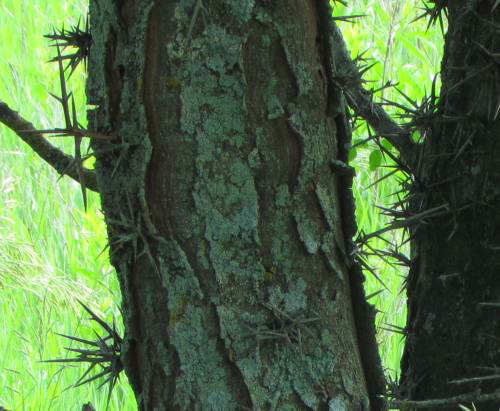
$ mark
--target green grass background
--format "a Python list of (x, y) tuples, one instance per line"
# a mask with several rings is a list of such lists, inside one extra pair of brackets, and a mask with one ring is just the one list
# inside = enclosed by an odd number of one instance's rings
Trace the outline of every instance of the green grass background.
[[(65, 347), (75, 345), (54, 333), (93, 337), (91, 325), (75, 300), (80, 298), (108, 320), (115, 318), (121, 328), (118, 306), (120, 299), (116, 278), (105, 253), (100, 254), (107, 242), (98, 196), (88, 191), (89, 209), (84, 211), (78, 184), (66, 177), (62, 179), (7, 128), (0, 124), (0, 404), (10, 410), (80, 410), (83, 403), (91, 401), (98, 410), (105, 410), (106, 389), (97, 390), (98, 382), (67, 390), (79, 377), (85, 368), (40, 363), (45, 359), (66, 357)], [(55, 54), (43, 35), (51, 32), (53, 27), (70, 26), (86, 15), (86, 1), (36, 0), (1, 0), (0, 10), (0, 98), (39, 128), (63, 126), (63, 119), (59, 104), (48, 92), (59, 94), (57, 65), (45, 63)], [(419, 13), (420, 0), (350, 0), (348, 7), (336, 4), (335, 15), (368, 14), (358, 24), (340, 23), (341, 28), (353, 56), (366, 50), (366, 55), (378, 63), (367, 73), (368, 87), (376, 88), (389, 79), (400, 82), (400, 89), (413, 98), (420, 99), (430, 87), (434, 73), (438, 72), (442, 51), (442, 35), (437, 27), (426, 32), (426, 20), (410, 23)], [(380, 311), (377, 320), (381, 355), (388, 374), (394, 378), (398, 372), (403, 342), (400, 335), (382, 329), (385, 323), (403, 326), (406, 317), (404, 293), (399, 294), (405, 271), (393, 269), (380, 260), (370, 258), (370, 263), (390, 290), (371, 299)], [(382, 167), (372, 170), (369, 165), (373, 147), (366, 146), (358, 151), (354, 162), (357, 172), (354, 189), (357, 203), (357, 216), (360, 229), (368, 233), (384, 226), (386, 219), (377, 212), (375, 205), (390, 205), (391, 195), (398, 188), (393, 180), (388, 179), (371, 188), (366, 188), (388, 171)], [(136, 410), (135, 398), (123, 374), (113, 393), (109, 410)], [(79, 67), (68, 84), (75, 95), (81, 123), (85, 120), (84, 73)], [(367, 272), (367, 293), (379, 290), (382, 285)], [(53, 143), (72, 154), (72, 141), (54, 138)], [(401, 101), (400, 96), (392, 90), (385, 90), (383, 97)], [(367, 137), (366, 128), (359, 127), (356, 139)], [(400, 239), (401, 233), (391, 233), (387, 238), (393, 241)], [(387, 247), (381, 240), (370, 243), (377, 248)]]

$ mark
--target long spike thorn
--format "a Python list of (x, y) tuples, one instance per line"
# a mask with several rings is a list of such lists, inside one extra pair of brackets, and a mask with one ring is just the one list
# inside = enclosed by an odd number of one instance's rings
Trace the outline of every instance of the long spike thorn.
[(108, 393), (106, 405), (106, 410), (108, 409), (111, 397), (112, 392), (115, 385), (119, 377), (119, 373), (118, 375), (114, 375), (112, 380), (110, 382), (108, 388)]
[(106, 322), (101, 319), (88, 307), (80, 300), (78, 300), (78, 301), (82, 306), (91, 316), (93, 320), (100, 324), (102, 328), (106, 330), (109, 334), (112, 334), (112, 330)]
[(388, 288), (375, 271), (361, 258), (359, 258), (359, 261), (362, 266), (369, 271), (384, 288), (389, 292), (390, 292), (389, 288)]
[[(84, 210), (87, 211), (87, 199), (85, 182), (81, 154), (81, 145), (82, 137), (76, 133), (74, 134), (75, 144), (75, 159), (79, 180), (82, 193), (84, 206)], [(78, 122), (76, 112), (75, 104), (73, 95), (71, 96), (72, 110), (72, 119), (73, 119), (71, 127), (73, 129), (78, 129)]]
[(97, 347), (98, 345), (93, 341), (92, 341), (77, 337), (63, 334), (57, 333), (56, 334), (58, 335), (71, 340), (83, 343), (84, 344), (95, 346)]
[(82, 375), (73, 385), (73, 387), (76, 386), (78, 386), (85, 378), (97, 364), (96, 363), (92, 363), (86, 370)]
[(96, 380), (101, 377), (104, 376), (110, 372), (108, 369), (108, 367), (105, 367), (102, 371), (90, 377), (85, 380), (80, 382), (78, 385), (74, 385), (75, 389), (77, 387), (93, 381)]
[(63, 105), (63, 109), (65, 121), (66, 128), (71, 129), (71, 121), (69, 112), (68, 101), (69, 98), (67, 92), (64, 75), (64, 69), (62, 64), (62, 60), (60, 51), (60, 47), (56, 46), (58, 58), (59, 73), (61, 92), (61, 104)]
[(332, 19), (336, 21), (341, 21), (350, 23), (354, 23), (354, 21), (351, 21), (352, 19), (365, 17), (368, 15), (347, 15), (343, 16), (332, 16)]
[(381, 289), (379, 290), (374, 292), (366, 296), (366, 300), (368, 300), (375, 297), (376, 296), (385, 291), (383, 290), (385, 289)]
[(43, 360), (39, 362), (48, 363), (73, 363), (88, 362), (92, 362), (87, 359), (87, 358), (76, 357), (74, 358), (66, 358), (47, 360)]
[(113, 367), (111, 366), (105, 368), (105, 370), (107, 374), (111, 374), (97, 387), (98, 391), (100, 389), (109, 382), (113, 379), (114, 379), (114, 376)]

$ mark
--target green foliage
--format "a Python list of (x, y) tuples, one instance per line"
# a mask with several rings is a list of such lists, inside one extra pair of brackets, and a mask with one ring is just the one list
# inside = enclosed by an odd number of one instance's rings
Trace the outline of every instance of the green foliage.
[[(97, 196), (88, 192), (88, 210), (84, 212), (79, 185), (67, 178), (61, 179), (16, 136), (4, 127), (0, 127), (0, 352), (0, 405), (14, 410), (76, 410), (89, 401), (98, 409), (105, 409), (106, 391), (97, 391), (98, 384), (89, 384), (63, 392), (85, 372), (86, 366), (69, 368), (60, 373), (58, 365), (39, 363), (42, 359), (59, 358), (67, 342), (54, 333), (77, 335), (86, 339), (95, 338), (89, 323), (75, 319), (87, 317), (75, 302), (78, 297), (105, 319), (120, 318), (118, 285), (105, 254), (98, 256), (106, 243), (106, 234)], [(59, 104), (47, 94), (59, 90), (57, 65), (44, 63), (54, 57), (54, 51), (43, 36), (55, 27), (71, 27), (86, 16), (84, 0), (65, 2), (57, 0), (3, 0), (0, 4), (0, 97), (38, 128), (48, 128), (64, 125)], [(398, 88), (414, 100), (421, 100), (439, 69), (442, 41), (439, 27), (432, 27), (426, 32), (427, 21), (423, 19), (409, 23), (423, 11), (416, 9), (422, 3), (417, 0), (352, 0), (334, 3), (335, 15), (369, 14), (355, 23), (339, 23), (353, 57), (364, 51), (378, 63), (364, 75), (369, 87), (377, 88), (388, 80), (399, 81)], [(351, 150), (350, 156), (357, 171), (354, 188), (359, 228), (367, 234), (383, 227), (388, 220), (376, 211), (375, 205), (389, 206), (392, 200), (390, 194), (399, 188), (388, 178), (368, 190), (367, 187), (382, 176), (384, 161), (378, 148), (371, 142)], [(384, 291), (370, 299), (381, 312), (377, 317), (378, 326), (386, 323), (405, 326), (405, 300), (399, 292), (405, 272), (374, 258), (368, 260), (391, 291)], [(393, 374), (398, 371), (402, 347), (401, 336), (379, 328), (379, 338), (384, 364)], [(134, 410), (136, 401), (124, 375), (113, 391), (109, 410)], [(69, 86), (74, 93), (79, 118), (85, 118), (83, 67), (77, 67), (69, 80)], [(379, 92), (378, 96), (403, 103), (401, 96), (391, 88)], [(381, 288), (372, 275), (367, 273), (367, 295)], [(67, 152), (72, 153), (73, 140), (52, 140)], [(368, 137), (366, 127), (360, 126), (354, 138), (360, 141)], [(370, 244), (377, 249), (387, 247), (382, 241), (374, 239)], [(401, 232), (388, 235), (391, 241), (400, 242)], [(382, 139), (382, 145), (392, 151), (391, 145)]]
[(379, 167), (382, 163), (382, 153), (379, 149), (375, 149), (370, 152), (369, 157), (369, 167), (370, 171), (373, 171)]
[(356, 159), (358, 151), (357, 148), (353, 147), (349, 152), (348, 158), (349, 162), (353, 162)]

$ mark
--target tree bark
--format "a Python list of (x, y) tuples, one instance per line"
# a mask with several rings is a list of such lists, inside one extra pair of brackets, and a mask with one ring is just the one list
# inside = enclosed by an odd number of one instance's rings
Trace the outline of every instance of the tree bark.
[(125, 330), (122, 361), (141, 410), (204, 409), (310, 409), (355, 410), (382, 409), (383, 378), (374, 339), (373, 310), (365, 303), (360, 269), (350, 258), (354, 230), (351, 177), (333, 172), (332, 159), (345, 163), (350, 135), (341, 91), (335, 87), (329, 7), (323, 1), (287, 0), (272, 1), (194, 0), (188, 1), (96, 0), (89, 2), (93, 43), (89, 60), (88, 101), (97, 107), (89, 112), (90, 129), (119, 136), (122, 142), (94, 142), (97, 179), (107, 225), (111, 258), (120, 282)]
[[(490, 393), (498, 387), (498, 379), (477, 380), (466, 383), (451, 383), (454, 380), (498, 374), (492, 367), (500, 363), (498, 340), (500, 336), (500, 319), (499, 315), (500, 287), (498, 272), (500, 265), (500, 196), (499, 185), (500, 177), (499, 110), (500, 76), (499, 53), (498, 30), (500, 22), (500, 7), (492, 13), (492, 3), (483, 1), (457, 1), (447, 3), (449, 16), (442, 67), (442, 89), (437, 109), (424, 125), (425, 140), (415, 154), (416, 173), (411, 202), (412, 210), (416, 212), (444, 205), (446, 212), (413, 230), (412, 250), (414, 261), (408, 280), (408, 332), (402, 364), (402, 382), (403, 395), (416, 400), (449, 397), (481, 389), (483, 393)], [(476, 404), (479, 410), (498, 411), (499, 400)], [(451, 405), (444, 410), (457, 410), (457, 405)]]

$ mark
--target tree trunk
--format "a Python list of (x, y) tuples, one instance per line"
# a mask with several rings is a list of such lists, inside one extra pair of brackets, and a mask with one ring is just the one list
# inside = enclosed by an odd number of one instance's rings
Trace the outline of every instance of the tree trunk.
[[(486, 394), (498, 388), (498, 380), (473, 381), (461, 384), (450, 384), (453, 380), (497, 374), (491, 367), (500, 364), (498, 341), (500, 334), (500, 321), (498, 304), (500, 300), (500, 283), (498, 279), (500, 264), (500, 190), (500, 146), (499, 141), (500, 123), (498, 119), (500, 84), (500, 67), (498, 57), (491, 54), (499, 52), (498, 29), (500, 22), (500, 7), (493, 12), (490, 2), (448, 1), (449, 16), (442, 70), (442, 90), (437, 110), (425, 126), (426, 137), (420, 151), (421, 166), (418, 170), (411, 203), (414, 211), (421, 211), (443, 206), (444, 213), (419, 226), (413, 233), (412, 251), (415, 259), (408, 281), (408, 334), (402, 364), (402, 388), (405, 395), (413, 399), (441, 398), (471, 392), (479, 388)], [(479, 410), (498, 411), (498, 400), (477, 404)], [(457, 410), (457, 405), (442, 409)]]
[(376, 395), (383, 391), (383, 380), (376, 350), (372, 309), (365, 303), (360, 270), (349, 257), (354, 226), (350, 176), (333, 173), (332, 160), (345, 162), (350, 135), (340, 91), (334, 87), (329, 7), (322, 1), (289, 0), (271, 1), (194, 0), (188, 1), (96, 0), (89, 2), (93, 42), (89, 63), (88, 101), (98, 107), (88, 112), (91, 129), (117, 136), (115, 143), (95, 142), (97, 178), (108, 230), (111, 259), (121, 284), (125, 330), (122, 361), (141, 410), (204, 409), (310, 409), (353, 410), (383, 409)]

